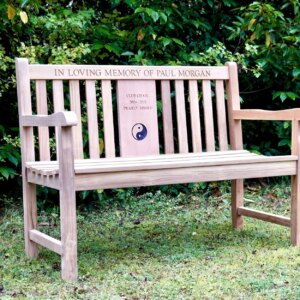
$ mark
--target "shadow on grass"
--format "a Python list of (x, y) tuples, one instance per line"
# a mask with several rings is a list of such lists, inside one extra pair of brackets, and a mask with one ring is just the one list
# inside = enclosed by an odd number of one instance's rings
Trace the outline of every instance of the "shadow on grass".
[[(108, 264), (115, 263), (115, 264), (134, 259), (141, 259), (141, 262), (146, 259), (153, 258), (160, 261), (164, 261), (186, 259), (200, 259), (211, 255), (216, 256), (227, 254), (231, 255), (236, 252), (243, 251), (250, 252), (264, 250), (275, 250), (279, 248), (289, 248), (289, 230), (272, 224), (261, 223), (257, 221), (246, 224), (243, 230), (233, 230), (228, 222), (220, 224), (216, 224), (215, 222), (203, 225), (199, 224), (188, 224), (184, 226), (175, 226), (171, 223), (144, 225), (115, 228), (109, 231), (104, 231), (99, 228), (99, 232), (90, 236), (85, 235), (84, 240), (79, 239), (79, 259), (91, 259), (101, 264)], [(85, 232), (80, 232), (81, 237)]]

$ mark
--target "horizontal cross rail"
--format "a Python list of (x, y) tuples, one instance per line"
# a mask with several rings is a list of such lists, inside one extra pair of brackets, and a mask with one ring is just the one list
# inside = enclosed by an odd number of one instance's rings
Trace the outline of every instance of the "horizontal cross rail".
[(30, 230), (30, 240), (31, 240), (36, 243), (60, 255), (62, 255), (62, 245), (61, 241), (60, 241), (41, 232), (37, 230)]
[(290, 227), (290, 218), (285, 217), (283, 216), (279, 216), (274, 214), (262, 212), (257, 210), (243, 207), (239, 207), (238, 210), (238, 214), (241, 215), (254, 218), (265, 221), (288, 227)]

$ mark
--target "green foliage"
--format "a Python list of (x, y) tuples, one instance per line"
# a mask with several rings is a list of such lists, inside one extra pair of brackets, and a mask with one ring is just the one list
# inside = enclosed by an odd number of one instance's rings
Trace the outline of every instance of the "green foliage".
[[(259, 66), (261, 75), (258, 81), (251, 80), (251, 76), (241, 76), (241, 93), (246, 105), (247, 102), (249, 107), (279, 109), (295, 107), (299, 107), (300, 91), (300, 58), (300, 17), (299, 10), (300, 4), (298, 0), (286, 1), (255, 1), (249, 4), (234, 9), (237, 14), (236, 20), (231, 25), (226, 27), (230, 33), (229, 40), (236, 43), (236, 50), (243, 52), (244, 46), (248, 44), (255, 48), (257, 52), (253, 52), (250, 59), (253, 63)], [(268, 140), (261, 138), (255, 140), (261, 143), (254, 146), (261, 152), (266, 153), (266, 148), (271, 147), (271, 153), (277, 148), (281, 149), (281, 153), (288, 153), (290, 142), (290, 128), (284, 122), (270, 126), (270, 123), (260, 127), (261, 133), (260, 137), (264, 135), (263, 131), (269, 131), (273, 136), (269, 136)], [(248, 132), (255, 129), (250, 125)]]
[[(46, 63), (63, 64), (68, 63), (87, 64), (198, 65), (219, 65), (229, 60), (237, 62), (240, 68), (240, 88), (244, 107), (279, 108), (288, 107), (296, 107), (300, 93), (299, 0), (271, 1), (241, 1), (231, 0), (201, 1), (197, 0), (189, 1), (128, 0), (100, 1), (55, 1), (11, 0), (0, 2), (0, 16), (2, 21), (0, 25), (0, 75), (1, 125), (6, 128), (6, 134), (15, 137), (17, 132), (11, 129), (17, 127), (17, 110), (15, 88), (14, 56), (28, 57), (32, 63)], [(246, 146), (248, 137), (255, 137), (256, 144), (251, 143), (252, 150), (264, 153), (286, 153), (290, 144), (289, 129), (281, 123), (272, 125), (271, 130), (275, 134), (269, 138), (270, 127), (263, 125), (259, 129), (254, 125), (246, 125), (245, 130)], [(3, 151), (1, 165), (2, 178), (9, 178), (19, 171), (8, 158), (8, 147), (14, 147), (11, 154), (18, 159), (15, 146), (1, 138), (0, 146)], [(102, 191), (92, 195), (97, 199), (108, 202), (116, 198), (122, 200), (126, 193), (121, 190), (108, 195)], [(187, 187), (178, 186), (170, 189), (166, 187), (171, 193), (179, 193)], [(84, 193), (81, 198), (92, 197), (90, 193)], [(99, 137), (103, 138), (103, 132), (99, 132)]]
[(257, 55), (257, 46), (248, 44), (245, 44), (244, 54), (238, 52), (234, 53), (227, 49), (225, 45), (221, 42), (217, 42), (216, 44), (209, 48), (204, 52), (197, 54), (192, 54), (190, 61), (199, 65), (224, 65), (228, 61), (235, 61), (245, 73), (249, 73), (257, 78), (261, 76), (262, 69), (259, 63), (251, 65), (251, 57)]
[(228, 27), (231, 32), (230, 39), (239, 41), (238, 47), (242, 47), (243, 43), (248, 43), (256, 46), (258, 51), (254, 57), (256, 61), (262, 68), (264, 72), (261, 80), (273, 89), (273, 99), (279, 98), (283, 101), (286, 99), (294, 100), (299, 99), (300, 87), (300, 82), (299, 78), (300, 72), (300, 26), (300, 16), (299, 11), (300, 3), (297, 1), (256, 1), (247, 6), (242, 6), (236, 10), (239, 16), (232, 27)]
[[(20, 144), (19, 138), (13, 138), (9, 135), (7, 135), (3, 134), (2, 139), (0, 139), (1, 144), (0, 145), (0, 181), (2, 181), (6, 179), (13, 178), (17, 173), (20, 162), (20, 154), (19, 150)], [(0, 126), (1, 131), (4, 133), (4, 131)]]
[[(0, 45), (0, 79), (1, 77), (0, 84), (0, 97), (2, 98), (4, 94), (12, 88), (13, 88), (14, 76), (11, 72), (14, 61), (11, 57), (7, 56), (4, 47)], [(9, 75), (6, 74), (8, 73)]]
[(76, 47), (69, 46), (65, 43), (60, 46), (52, 47), (48, 45), (40, 46), (27, 46), (22, 42), (18, 49), (20, 56), (29, 58), (30, 63), (42, 63), (43, 58), (46, 57), (49, 63), (58, 64), (69, 64), (79, 60), (82, 60), (84, 56), (90, 53), (91, 51), (88, 44), (79, 43)]

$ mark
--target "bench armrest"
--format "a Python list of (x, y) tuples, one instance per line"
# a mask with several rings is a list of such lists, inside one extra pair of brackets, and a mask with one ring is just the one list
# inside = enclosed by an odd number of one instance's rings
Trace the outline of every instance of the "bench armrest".
[(300, 108), (293, 108), (295, 109), (290, 109), (274, 111), (267, 110), (253, 109), (249, 109), (233, 110), (232, 113), (233, 119), (238, 120), (272, 120), (285, 121), (300, 120)]
[(60, 112), (54, 113), (50, 115), (27, 115), (21, 116), (20, 121), (22, 126), (27, 127), (35, 126), (40, 127), (46, 127), (57, 126), (62, 127), (69, 126), (73, 126), (77, 125), (78, 122), (77, 117), (75, 113), (71, 111), (62, 111), (64, 112)]

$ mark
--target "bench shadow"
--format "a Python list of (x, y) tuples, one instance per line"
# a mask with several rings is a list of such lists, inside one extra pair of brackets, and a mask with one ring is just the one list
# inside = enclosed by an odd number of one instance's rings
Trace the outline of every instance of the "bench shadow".
[(180, 229), (174, 228), (174, 224), (166, 223), (149, 228), (146, 226), (125, 227), (116, 228), (104, 234), (99, 229), (99, 234), (92, 237), (86, 238), (84, 244), (78, 240), (79, 252), (79, 258), (81, 253), (89, 257), (96, 258), (104, 264), (114, 260), (114, 263), (121, 263), (130, 259), (145, 259), (150, 257), (160, 260), (168, 260), (173, 257), (199, 258), (204, 257), (212, 253), (215, 255), (243, 250), (247, 252), (258, 251), (262, 249), (273, 250), (280, 248), (286, 248), (290, 247), (289, 238), (289, 230), (272, 224), (256, 225), (251, 224), (245, 225), (244, 229), (240, 230), (233, 229), (229, 222), (218, 224), (214, 223), (199, 224), (195, 232), (195, 225), (188, 224)]

